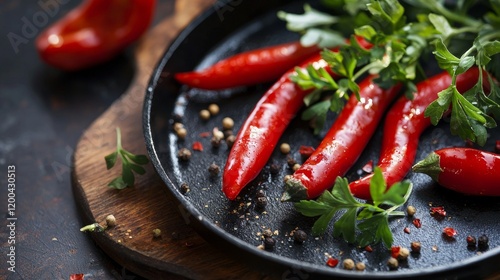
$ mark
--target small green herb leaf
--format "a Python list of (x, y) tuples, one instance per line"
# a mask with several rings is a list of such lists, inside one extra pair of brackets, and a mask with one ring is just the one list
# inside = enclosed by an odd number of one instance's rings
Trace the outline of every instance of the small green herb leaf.
[(117, 139), (117, 147), (115, 151), (105, 157), (106, 166), (108, 170), (112, 168), (116, 163), (119, 155), (122, 162), (122, 175), (115, 178), (107, 185), (111, 188), (118, 189), (122, 189), (128, 186), (133, 186), (135, 181), (134, 172), (140, 175), (146, 174), (146, 170), (140, 165), (145, 165), (149, 162), (148, 158), (144, 155), (135, 155), (123, 149), (121, 142), (121, 132), (119, 128), (116, 129)]

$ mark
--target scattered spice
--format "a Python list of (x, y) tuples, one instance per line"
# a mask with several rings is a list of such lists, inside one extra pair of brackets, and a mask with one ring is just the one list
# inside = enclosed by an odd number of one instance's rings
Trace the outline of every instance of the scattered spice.
[(182, 183), (180, 187), (180, 190), (182, 194), (185, 194), (189, 192), (190, 190), (190, 188), (188, 184), (186, 183)]
[(314, 147), (310, 146), (303, 146), (303, 145), (299, 147), (299, 152), (303, 159), (305, 159), (309, 158), (314, 151), (315, 150)]
[(204, 131), (206, 132), (201, 132), (199, 135), (199, 137), (204, 138), (208, 138), (210, 136), (210, 132)]
[(367, 245), (364, 249), (366, 250), (364, 251), (371, 252), (369, 253), (373, 252), (373, 248), (369, 245)]
[(71, 274), (69, 279), (72, 280), (84, 280), (84, 274)]
[(294, 168), (293, 167), (297, 162), (296, 160), (289, 156), (287, 158), (287, 163), (290, 168)]
[(451, 227), (446, 227), (443, 229), (443, 233), (446, 237), (450, 238), (454, 238), (457, 234), (457, 231)]
[(266, 229), (262, 232), (262, 236), (265, 237), (272, 237), (273, 233), (271, 229)]
[(187, 131), (186, 128), (182, 127), (183, 128), (180, 128), (177, 130), (176, 131), (177, 136), (181, 139), (183, 140), (185, 139), (187, 135)]
[(475, 237), (471, 235), (468, 235), (466, 238), (467, 245), (470, 247), (476, 247), (476, 244), (477, 242)]
[(495, 145), (495, 153), (499, 153), (500, 155), (500, 140), (496, 140)]
[(154, 238), (158, 238), (161, 237), (161, 230), (157, 228), (153, 230), (153, 236)]
[(197, 141), (195, 141), (194, 143), (193, 141), (192, 148), (193, 150), (198, 151), (203, 151), (203, 146), (201, 142)]
[(296, 230), (295, 230), (293, 234), (294, 240), (296, 243), (300, 243), (301, 244), (306, 241), (307, 237), (307, 233), (300, 229)]
[(399, 267), (399, 263), (397, 259), (393, 257), (390, 257), (388, 261), (387, 262), (388, 267), (392, 270), (394, 270), (398, 268)]
[(327, 262), (326, 260), (326, 264), (330, 267), (336, 267), (338, 265), (339, 261), (338, 259), (332, 257), (328, 257)]
[(280, 168), (278, 164), (276, 164), (274, 163), (270, 165), (270, 173), (273, 174), (278, 174), (280, 170)]
[(347, 270), (353, 270), (355, 266), (355, 264), (353, 260), (348, 258), (343, 261), (343, 268)]
[(419, 219), (414, 219), (412, 222), (415, 227), (417, 228), (421, 228), (422, 224), (421, 225), (421, 220)]
[(357, 271), (364, 271), (366, 267), (364, 263), (362, 262), (358, 262), (355, 267)]
[(234, 123), (233, 119), (229, 117), (225, 117), (222, 121), (222, 126), (224, 130), (229, 130), (233, 128), (234, 127)]
[(260, 196), (256, 198), (256, 206), (259, 208), (265, 208), (268, 202), (267, 203), (267, 198), (264, 196)]
[(280, 145), (280, 149), (281, 153), (286, 154), (290, 153), (291, 149), (290, 145), (287, 143), (283, 143)]
[(225, 139), (226, 139), (230, 136), (234, 135), (233, 130), (231, 129), (225, 129), (224, 131), (223, 129), (223, 134)]
[(479, 249), (483, 250), (487, 248), (489, 245), (489, 238), (485, 235), (484, 234), (482, 235), (478, 238), (478, 245)]
[(105, 221), (106, 219), (106, 224), (108, 227), (112, 227), (116, 226), (116, 217), (115, 219), (114, 215), (110, 214), (111, 215), (106, 216)]
[(443, 206), (436, 206), (434, 207), (430, 207), (430, 213), (432, 216), (439, 217), (444, 217), (446, 216), (446, 212)]
[(363, 171), (367, 173), (372, 173), (373, 171), (373, 160), (369, 160), (362, 168)]
[(391, 249), (391, 257), (396, 258), (400, 255), (399, 254), (401, 247), (399, 246), (392, 246)]
[(220, 168), (217, 164), (213, 163), (209, 166), (208, 170), (211, 176), (217, 176), (220, 172)]
[(418, 241), (414, 241), (410, 243), (412, 244), (411, 245), (410, 247), (412, 252), (416, 253), (420, 253), (421, 249), (421, 243)]
[(407, 208), (407, 213), (409, 216), (413, 216), (415, 215), (417, 210), (416, 209), (414, 206), (410, 205)]
[(226, 143), (229, 148), (231, 148), (233, 145), (236, 139), (237, 138), (233, 135), (229, 135), (226, 139)]
[(294, 171), (298, 170), (301, 166), (299, 163), (295, 163), (292, 168)]
[(208, 106), (208, 110), (211, 115), (217, 115), (220, 111), (220, 109), (218, 105), (216, 104), (211, 104)]
[(397, 259), (401, 261), (406, 261), (409, 256), (410, 252), (406, 247), (405, 249), (404, 247), (400, 249)]
[(209, 119), (211, 115), (209, 111), (205, 109), (204, 109), (200, 111), (199, 114), (200, 118), (203, 120), (207, 120)]
[(212, 147), (215, 148), (219, 148), (221, 144), (222, 140), (221, 138), (214, 136), (212, 137), (210, 142)]
[(192, 155), (190, 150), (186, 148), (182, 148), (178, 151), (177, 155), (180, 160), (184, 161), (188, 161), (191, 157), (191, 155)]
[(276, 243), (275, 239), (269, 236), (268, 236), (264, 238), (264, 248), (268, 250), (270, 250), (274, 248)]
[(407, 227), (404, 228), (404, 233), (409, 234), (410, 234), (410, 229)]

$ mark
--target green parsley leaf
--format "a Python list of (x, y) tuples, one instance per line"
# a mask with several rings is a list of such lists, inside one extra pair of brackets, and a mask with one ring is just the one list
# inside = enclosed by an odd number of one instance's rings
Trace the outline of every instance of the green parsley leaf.
[[(303, 200), (294, 204), (297, 211), (306, 216), (311, 217), (319, 217), (314, 224), (312, 230), (313, 234), (318, 235), (322, 234), (327, 230), (328, 226), (333, 218), (341, 214), (333, 226), (333, 236), (342, 238), (347, 242), (352, 243), (356, 243), (361, 246), (382, 242), (388, 249), (392, 245), (393, 239), (388, 220), (390, 216), (403, 216), (404, 212), (395, 210), (405, 203), (411, 194), (412, 188), (412, 184), (408, 181), (399, 182), (393, 185), (389, 190), (385, 191), (386, 185), (380, 168), (376, 167), (374, 171), (374, 176), (370, 184), (370, 193), (375, 195), (373, 204), (359, 201), (352, 195), (349, 189), (347, 179), (338, 177), (332, 190), (326, 191), (316, 200)], [(390, 208), (383, 207), (390, 206)]]
[(117, 138), (117, 147), (115, 151), (105, 157), (106, 166), (108, 170), (113, 168), (116, 163), (119, 155), (122, 162), (122, 175), (115, 178), (107, 185), (111, 188), (118, 189), (123, 189), (129, 186), (133, 186), (135, 182), (135, 177), (134, 172), (140, 175), (146, 174), (146, 170), (140, 165), (145, 165), (149, 163), (147, 156), (143, 155), (136, 155), (129, 152), (122, 147), (121, 140), (121, 132), (119, 128), (116, 128)]

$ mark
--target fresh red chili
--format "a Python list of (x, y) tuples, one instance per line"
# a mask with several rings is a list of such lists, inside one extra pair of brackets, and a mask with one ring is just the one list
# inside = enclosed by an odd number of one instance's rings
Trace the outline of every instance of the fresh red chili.
[(246, 86), (265, 82), (276, 81), (285, 72), (302, 62), (309, 57), (319, 51), (318, 47), (314, 46), (308, 47), (304, 47), (298, 42), (287, 43), (266, 47), (237, 54), (226, 59), (222, 60), (203, 70), (190, 72), (175, 73), (176, 80), (183, 84), (193, 87), (212, 90), (216, 90), (230, 88), (238, 86)]
[[(294, 117), (303, 104), (303, 98), (311, 91), (302, 89), (289, 79), (295, 70), (291, 69), (282, 76), (263, 96), (259, 101), (239, 131), (230, 152), (224, 169), (222, 186), (222, 190), (229, 199), (234, 200), (240, 192), (250, 181), (254, 179), (265, 165), (270, 157), (279, 139), (289, 123)], [(311, 58), (302, 63), (300, 67), (305, 67), (312, 63), (316, 67), (326, 67), (327, 63), (321, 58), (320, 54), (316, 54)]]
[(92, 66), (109, 60), (141, 36), (148, 28), (154, 15), (156, 0), (131, 0), (127, 1), (117, 0), (86, 0), (81, 4), (58, 21), (43, 31), (36, 39), (36, 47), (40, 56), (48, 64), (64, 70), (77, 70)]
[[(424, 112), (428, 105), (437, 98), (438, 93), (451, 85), (451, 77), (447, 72), (443, 72), (417, 84), (417, 91), (411, 100), (403, 96), (395, 103), (387, 113), (385, 119), (381, 152), (379, 157), (378, 166), (381, 170), (384, 178), (388, 187), (402, 180), (410, 170), (415, 158), (420, 136), (423, 131), (431, 125), (430, 119), (424, 116)], [(363, 199), (371, 199), (369, 187), (373, 174), (370, 174), (348, 184), (350, 189), (355, 197)], [(479, 77), (479, 69), (475, 67), (457, 77), (456, 85), (459, 92), (465, 92), (471, 88), (476, 84)]]
[(487, 196), (500, 196), (500, 155), (472, 148), (467, 148), (457, 147), (455, 148), (444, 148), (433, 152), (424, 159), (413, 166), (413, 172), (426, 173), (442, 186), (451, 190), (468, 195)]
[(401, 86), (395, 86), (387, 90), (382, 89), (373, 82), (373, 76), (369, 76), (360, 83), (360, 100), (353, 94), (315, 151), (294, 173), (291, 178), (287, 180), (284, 193), (282, 197), (282, 201), (294, 201), (314, 198), (333, 186), (336, 177), (345, 175), (361, 154), (374, 132), (386, 109), (397, 95)]

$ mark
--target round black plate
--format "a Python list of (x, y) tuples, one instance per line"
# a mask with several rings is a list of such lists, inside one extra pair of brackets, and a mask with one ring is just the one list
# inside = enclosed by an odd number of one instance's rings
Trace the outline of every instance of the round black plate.
[[(389, 271), (386, 262), (390, 255), (389, 251), (381, 245), (374, 246), (371, 253), (331, 236), (331, 230), (323, 236), (313, 237), (309, 232), (315, 220), (298, 214), (292, 204), (279, 202), (283, 189), (283, 177), (291, 172), (287, 164), (287, 157), (276, 150), (269, 163), (255, 180), (244, 190), (236, 201), (228, 201), (221, 191), (221, 176), (211, 177), (207, 168), (214, 162), (223, 170), (229, 148), (224, 144), (218, 148), (211, 148), (210, 137), (203, 137), (204, 132), (210, 132), (216, 127), (220, 128), (223, 117), (231, 117), (235, 122), (235, 134), (260, 97), (271, 84), (267, 84), (221, 91), (209, 91), (190, 89), (175, 82), (172, 73), (202, 68), (232, 54), (259, 47), (297, 39), (297, 35), (286, 30), (285, 24), (277, 19), (276, 10), (302, 12), (302, 1), (245, 1), (219, 2), (188, 26), (166, 51), (150, 82), (144, 106), (144, 129), (148, 152), (157, 171), (177, 200), (183, 216), (208, 240), (218, 241), (229, 253), (237, 253), (243, 261), (261, 260), (262, 268), (270, 268), (280, 278), (287, 279), (348, 278), (418, 278), (422, 277), (451, 278), (481, 277), (499, 271), (497, 265), (500, 261), (500, 200), (496, 198), (475, 198), (459, 195), (436, 186), (427, 175), (409, 173), (408, 177), (414, 184), (414, 190), (408, 202), (419, 210), (415, 216), (421, 220), (422, 228), (416, 228), (408, 217), (390, 220), (390, 224), (395, 240), (394, 245), (409, 247), (412, 240), (422, 242), (422, 253), (412, 255), (395, 271)], [(450, 135), (446, 122), (429, 129), (422, 136), (417, 161), (432, 151), (444, 146), (464, 146), (463, 141)], [(292, 146), (291, 156), (300, 162), (299, 145), (317, 146), (322, 136), (314, 136), (306, 123), (296, 117), (280, 140)], [(360, 176), (361, 167), (370, 160), (377, 161), (381, 137), (380, 128), (358, 161), (346, 176), (351, 180)], [(346, 271), (339, 266), (332, 268), (326, 265), (327, 254), (339, 259), (349, 258), (366, 263), (366, 272)], [(489, 237), (489, 248), (481, 251), (467, 247), (466, 235), (479, 236), (483, 234)], [(273, 250), (262, 250), (256, 247), (262, 243), (260, 236), (264, 229), (271, 229), (277, 242)], [(211, 103), (217, 103), (222, 111), (207, 121), (200, 120), (198, 112)], [(185, 140), (178, 139), (172, 129), (173, 118), (178, 118), (187, 127), (188, 135)], [(298, 227), (308, 233), (308, 240), (302, 244), (295, 243), (289, 234)], [(257, 190), (264, 190), (269, 202), (264, 211), (254, 205)], [(445, 219), (437, 219), (429, 214), (430, 205), (443, 206), (447, 212)], [(177, 150), (186, 147), (194, 152), (188, 162), (178, 161)], [(455, 228), (459, 233), (454, 240), (443, 238), (442, 229), (448, 226)], [(500, 139), (497, 128), (484, 149), (494, 149), (494, 139)], [(269, 168), (270, 162), (281, 166), (279, 174), (271, 174)], [(202, 143), (204, 151), (194, 151), (190, 148), (196, 140)], [(192, 190), (186, 194), (180, 193), (180, 186), (186, 182)], [(409, 234), (403, 232), (404, 227), (411, 229)]]

